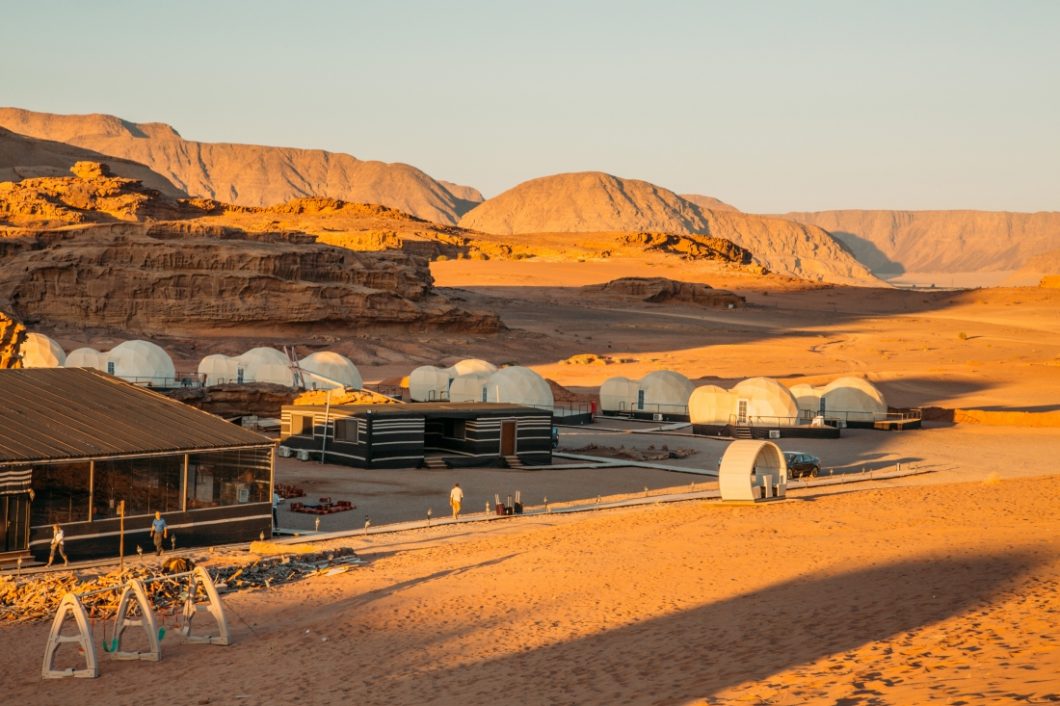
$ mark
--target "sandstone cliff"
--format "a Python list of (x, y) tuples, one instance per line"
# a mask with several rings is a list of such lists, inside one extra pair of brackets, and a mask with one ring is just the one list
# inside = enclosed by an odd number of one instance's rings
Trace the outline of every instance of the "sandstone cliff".
[(721, 211), (739, 211), (740, 209), (712, 196), (693, 194), (680, 194), (681, 198), (698, 206), (702, 209)]
[(818, 226), (829, 231), (877, 274), (890, 275), (906, 272), (984, 272), (1010, 270), (1021, 267), (1033, 256), (1056, 249), (1060, 243), (1060, 212), (1023, 213), (968, 211), (906, 211), (839, 210), (831, 211), (787, 213), (782, 217)]
[(179, 197), (187, 195), (163, 177), (145, 166), (136, 162), (103, 155), (93, 151), (58, 142), (28, 137), (0, 128), (0, 181), (19, 181), (23, 179), (37, 177), (66, 176), (75, 163), (83, 161), (106, 162), (114, 175), (139, 180), (147, 187), (173, 197)]
[(705, 209), (659, 186), (641, 181), (623, 179), (599, 172), (583, 172), (550, 176), (525, 182), (483, 203), (465, 215), (458, 224), (462, 227), (499, 234), (542, 233), (571, 233), (624, 230), (684, 234), (702, 234), (726, 239), (752, 252), (758, 263), (773, 272), (816, 281), (878, 286), (879, 281), (838, 242), (822, 229), (782, 219), (744, 214), (734, 210), (715, 210)]
[(280, 229), (251, 230), (212, 222), (209, 215), (227, 211), (226, 205), (211, 201), (171, 200), (133, 180), (110, 177), (100, 165), (80, 164), (75, 177), (30, 179), (0, 187), (0, 218), (8, 227), (0, 231), (0, 301), (8, 301), (14, 315), (43, 326), (115, 330), (130, 334), (283, 336), (310, 330), (340, 335), (393, 326), (481, 331), (495, 331), (501, 326), (495, 314), (462, 310), (434, 291), (426, 260), (400, 251), (358, 252), (316, 243), (313, 235)]
[(19, 352), (26, 335), (26, 329), (19, 320), (3, 310), (7, 307), (6, 303), (0, 310), (0, 369), (5, 369), (21, 367)]
[(323, 196), (352, 201), (382, 204), (441, 223), (455, 223), (474, 198), (475, 190), (454, 186), (459, 196), (417, 168), (405, 164), (364, 161), (347, 154), (316, 150), (221, 143), (207, 143), (185, 140), (170, 126), (159, 123), (132, 123), (110, 115), (58, 115), (11, 108), (0, 108), (0, 126), (31, 137), (62, 142), (144, 164), (188, 193), (242, 205), (262, 206), (307, 196)]

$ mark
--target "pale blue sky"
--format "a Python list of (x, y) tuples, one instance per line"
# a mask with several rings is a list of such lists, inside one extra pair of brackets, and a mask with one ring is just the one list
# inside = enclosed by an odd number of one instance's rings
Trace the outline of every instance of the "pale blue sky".
[(0, 21), (0, 104), (59, 113), (105, 112), (137, 122), (168, 122), (189, 139), (325, 148), (369, 159), (409, 162), (436, 177), (477, 186), (489, 197), (529, 178), (565, 171), (598, 170), (651, 181), (676, 191), (714, 195), (752, 212), (841, 208), (963, 208), (1022, 210), (1060, 210), (1060, 1), (778, 2), (581, 1), (323, 2), (124, 2), (6, 2)]

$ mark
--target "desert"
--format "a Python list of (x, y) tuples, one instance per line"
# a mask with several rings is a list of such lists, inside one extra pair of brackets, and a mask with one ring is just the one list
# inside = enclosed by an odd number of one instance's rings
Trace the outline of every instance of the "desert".
[(1060, 232), (1055, 91), (1060, 9), (1040, 3), (894, 6), (766, 3), (340, 4), (287, 4), (11, 6), (0, 118), (0, 704), (543, 704), (896, 706), (1060, 703)]

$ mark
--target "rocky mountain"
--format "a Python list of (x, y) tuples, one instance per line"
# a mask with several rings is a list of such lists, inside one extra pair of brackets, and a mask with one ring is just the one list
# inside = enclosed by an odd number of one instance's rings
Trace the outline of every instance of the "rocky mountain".
[[(217, 224), (210, 219), (233, 207), (210, 200), (173, 200), (132, 180), (111, 176), (103, 165), (79, 163), (73, 177), (28, 179), (0, 187), (0, 302), (7, 302), (11, 314), (30, 325), (53, 329), (120, 331), (128, 334), (210, 337), (229, 336), (275, 337), (324, 332), (335, 337), (394, 327), (428, 330), (493, 331), (503, 328), (495, 314), (462, 309), (434, 290), (427, 260), (399, 251), (359, 252), (317, 243), (314, 236), (296, 231), (265, 227), (260, 230)], [(255, 209), (235, 207), (236, 212), (254, 214)]]
[(110, 115), (60, 115), (0, 107), (0, 127), (35, 138), (61, 142), (144, 164), (189, 194), (242, 205), (264, 206), (302, 197), (318, 196), (385, 205), (437, 222), (452, 224), (482, 196), (471, 188), (452, 185), (457, 194), (422, 171), (407, 164), (364, 161), (347, 154), (316, 150), (223, 143), (208, 143), (184, 140), (173, 127), (160, 123), (132, 123)]
[(0, 127), (0, 182), (40, 177), (66, 176), (75, 163), (83, 161), (99, 162), (106, 161), (111, 172), (115, 175), (140, 181), (147, 187), (173, 197), (179, 197), (187, 195), (164, 177), (139, 163), (103, 155), (93, 151), (54, 141), (32, 138)]
[(739, 211), (740, 209), (712, 196), (693, 194), (680, 194), (682, 198), (704, 209), (719, 211)]
[(19, 352), (26, 333), (25, 328), (20, 321), (4, 310), (8, 305), (0, 302), (0, 369), (5, 369), (17, 367), (21, 367)]
[(527, 181), (481, 204), (460, 219), (460, 227), (498, 234), (628, 231), (707, 235), (728, 240), (752, 252), (757, 263), (777, 273), (818, 281), (864, 285), (879, 284), (878, 280), (837, 241), (820, 228), (779, 218), (751, 215), (732, 210), (712, 210), (693, 203), (662, 187), (643, 181), (624, 179), (600, 172), (582, 172), (555, 175)]
[(931, 272), (944, 273), (1001, 271), (1019, 269), (1035, 256), (1060, 248), (1060, 212), (1015, 213), (1011, 212), (835, 210), (831, 211), (786, 213), (782, 217), (826, 229), (842, 242), (877, 275), (896, 275), (905, 272)]

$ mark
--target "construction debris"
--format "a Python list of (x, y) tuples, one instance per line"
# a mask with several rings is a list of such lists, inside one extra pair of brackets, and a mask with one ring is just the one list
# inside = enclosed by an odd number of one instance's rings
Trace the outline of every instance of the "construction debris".
[[(91, 619), (105, 619), (113, 616), (117, 611), (122, 589), (129, 580), (165, 577), (166, 573), (162, 566), (138, 566), (94, 575), (83, 572), (67, 571), (18, 577), (0, 576), (0, 621), (32, 621), (52, 618), (66, 592), (82, 594), (81, 600)], [(220, 593), (271, 587), (309, 577), (341, 573), (365, 562), (350, 548), (339, 548), (314, 554), (284, 555), (261, 558), (242, 565), (206, 567)], [(150, 601), (160, 613), (181, 610), (188, 588), (187, 580), (162, 578), (146, 584)]]

